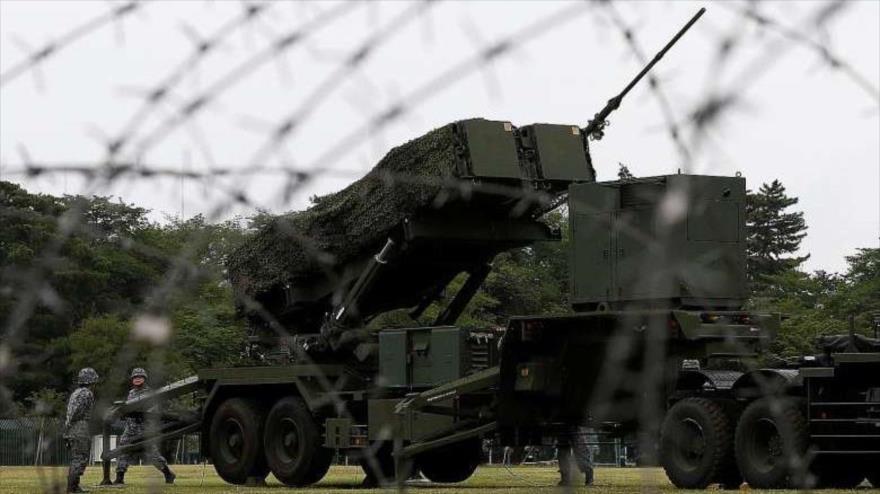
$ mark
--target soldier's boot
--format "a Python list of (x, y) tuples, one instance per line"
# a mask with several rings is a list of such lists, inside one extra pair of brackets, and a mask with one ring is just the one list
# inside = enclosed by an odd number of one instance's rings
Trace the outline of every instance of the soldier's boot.
[(586, 486), (590, 486), (594, 484), (594, 469), (592, 468), (588, 468), (585, 473), (585, 484)]
[(560, 475), (560, 480), (557, 486), (571, 486), (575, 484), (573, 481), (572, 472), (576, 470), (572, 461), (571, 454), (571, 450), (567, 448), (560, 448), (558, 456), (558, 467)]
[(117, 471), (115, 480), (113, 482), (114, 485), (121, 485), (125, 484), (124, 480), (125, 472), (121, 471)]
[(67, 493), (82, 493), (89, 492), (88, 490), (84, 489), (80, 486), (80, 480), (79, 476), (71, 475), (68, 478)]
[(557, 486), (571, 486), (572, 484), (570, 473), (564, 469), (560, 469), (560, 480)]
[(173, 473), (168, 466), (164, 466), (162, 469), (162, 473), (164, 474), (166, 484), (173, 484), (176, 478), (176, 474)]

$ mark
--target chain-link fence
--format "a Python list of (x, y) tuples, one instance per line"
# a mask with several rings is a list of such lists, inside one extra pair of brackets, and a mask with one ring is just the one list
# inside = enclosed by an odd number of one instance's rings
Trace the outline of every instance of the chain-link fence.
[(21, 418), (17, 419), (0, 419), (0, 465), (30, 465), (34, 466), (66, 464), (69, 460), (68, 452), (59, 429), (59, 424), (57, 420), (44, 418)]
[[(33, 418), (23, 417), (14, 419), (0, 419), (0, 465), (9, 466), (55, 466), (69, 463), (69, 450), (66, 446), (60, 421), (52, 418)], [(199, 435), (185, 435), (162, 445), (162, 450), (169, 462), (176, 464), (196, 464), (201, 462)], [(93, 462), (100, 462), (102, 443), (100, 436), (93, 436), (92, 441), (91, 458)], [(112, 434), (111, 439), (111, 448), (118, 444), (118, 434)]]

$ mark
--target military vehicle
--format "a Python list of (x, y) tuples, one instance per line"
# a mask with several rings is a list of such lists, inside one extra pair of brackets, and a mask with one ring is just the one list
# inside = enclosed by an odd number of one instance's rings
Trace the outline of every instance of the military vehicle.
[[(108, 483), (110, 459), (151, 442), (199, 431), (204, 453), (224, 480), (234, 484), (260, 482), (270, 473), (287, 486), (308, 486), (325, 476), (336, 450), (359, 455), (369, 481), (403, 480), (409, 468), (417, 468), (432, 482), (460, 482), (470, 477), (480, 463), (482, 438), (513, 447), (548, 443), (576, 423), (617, 424), (619, 432), (637, 430), (658, 438), (660, 459), (675, 486), (698, 488), (714, 483), (737, 486), (743, 478), (756, 487), (805, 484), (813, 455), (847, 471), (826, 468), (820, 481), (836, 485), (876, 476), (880, 415), (880, 352), (829, 352), (817, 361), (787, 369), (756, 368), (762, 349), (779, 327), (780, 316), (742, 310), (747, 294), (745, 271), (745, 179), (681, 174), (597, 183), (589, 150), (590, 138), (599, 138), (610, 111), (683, 32), (684, 28), (648, 67), (587, 126), (547, 124), (516, 126), (509, 122), (474, 119), (456, 122), (391, 152), (417, 167), (428, 155), (449, 159), (417, 201), (390, 200), (383, 189), (334, 196), (286, 224), (311, 230), (328, 224), (324, 215), (390, 211), (391, 225), (366, 228), (354, 238), (339, 237), (320, 248), (333, 250), (335, 263), (306, 265), (300, 260), (265, 275), (294, 270), (268, 283), (241, 274), (232, 276), (243, 288), (243, 310), (254, 323), (254, 346), (263, 349), (264, 366), (200, 370), (196, 375), (114, 408), (105, 423), (189, 392), (200, 405), (189, 414), (163, 415), (151, 435), (111, 451), (106, 427), (103, 459)], [(513, 316), (503, 332), (462, 328), (455, 323), (492, 269), (492, 261), (501, 252), (561, 240), (561, 233), (542, 222), (542, 215), (561, 205), (568, 207), (571, 312), (565, 316)], [(258, 261), (239, 265), (262, 273), (273, 252), (302, 256), (301, 234), (289, 231), (290, 245), (279, 245), (266, 235), (249, 255)], [(415, 321), (436, 303), (444, 304), (432, 324), (387, 328), (370, 325), (379, 314), (407, 308)]]

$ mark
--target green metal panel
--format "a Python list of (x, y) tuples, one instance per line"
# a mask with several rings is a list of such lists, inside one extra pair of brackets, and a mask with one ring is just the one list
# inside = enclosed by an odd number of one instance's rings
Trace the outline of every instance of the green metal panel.
[(467, 344), (464, 333), (459, 327), (438, 327), (412, 328), (380, 331), (379, 337), (380, 383), (385, 386), (396, 387), (429, 387), (461, 377), (465, 372)]
[(685, 268), (679, 269), (677, 273), (683, 296), (718, 298), (744, 298), (747, 292), (746, 267), (746, 258), (741, 242), (705, 242), (689, 242), (684, 246), (687, 260)]
[(581, 131), (577, 125), (535, 124), (521, 130), (531, 134), (531, 140), (534, 147), (542, 178), (549, 180), (584, 181), (590, 181), (594, 179), (591, 168), (588, 164)]
[(689, 211), (688, 218), (687, 234), (689, 240), (698, 241), (736, 242), (740, 240), (739, 234), (740, 212), (742, 205), (732, 201), (707, 201), (699, 206), (703, 206), (695, 211)]
[(583, 184), (572, 184), (569, 188), (569, 209), (572, 214), (591, 214), (606, 211), (615, 211), (619, 209), (619, 204), (620, 200), (619, 189), (604, 183), (585, 183)]
[(330, 448), (336, 449), (341, 448), (348, 448), (351, 444), (351, 429), (352, 421), (348, 418), (329, 418), (325, 420), (325, 437), (324, 446)]
[(409, 339), (408, 345), (410, 356), (410, 378), (406, 383), (407, 385), (420, 387), (425, 386), (431, 386), (433, 382), (433, 373), (441, 369), (440, 362), (436, 362), (436, 370), (435, 367), (435, 356), (437, 349), (434, 344), (432, 331), (428, 329), (424, 330), (411, 330), (406, 333)]
[(318, 376), (326, 377), (331, 376), (338, 376), (344, 372), (344, 367), (340, 365), (318, 365), (303, 364), (299, 365), (226, 368), (219, 368), (199, 369), (198, 378), (204, 381), (218, 381), (224, 384), (273, 384), (290, 383), (301, 377)]
[[(443, 430), (452, 426), (454, 420), (451, 416), (420, 412), (409, 413), (409, 428), (412, 440), (416, 440), (436, 434), (437, 431)], [(438, 402), (436, 406), (449, 406), (452, 404), (448, 401), (443, 402)]]
[(834, 353), (833, 356), (834, 360), (839, 364), (846, 363), (880, 363), (880, 353), (868, 352), (862, 353)]
[(387, 386), (403, 386), (407, 384), (408, 377), (407, 364), (408, 351), (407, 346), (407, 335), (405, 331), (399, 330), (386, 330), (379, 333), (379, 384)]
[[(661, 298), (670, 292), (670, 277), (669, 266), (657, 262), (659, 256), (667, 253), (657, 248), (657, 238), (655, 234), (655, 209), (646, 207), (619, 211), (614, 214), (613, 240), (614, 246), (614, 254), (613, 259), (615, 267), (613, 290), (618, 298), (627, 299), (640, 297), (653, 298)], [(651, 256), (652, 251), (656, 256)]]
[[(425, 381), (428, 385), (434, 385), (457, 379), (465, 373), (465, 363), (464, 354), (467, 349), (465, 345), (464, 334), (459, 328), (438, 328), (431, 331), (431, 342), (430, 361), (425, 367), (427, 374)], [(418, 383), (418, 379), (413, 380)]]
[(746, 196), (745, 185), (745, 179), (740, 177), (675, 174), (663, 177), (669, 189), (687, 190), (690, 197), (699, 202), (711, 200), (728, 200), (738, 202), (744, 201)]
[(572, 235), (578, 238), (592, 239), (588, 242), (582, 242), (571, 252), (573, 301), (601, 299), (608, 299), (611, 295), (612, 283), (612, 257), (611, 226), (613, 213), (608, 212), (589, 214), (574, 214), (570, 216)]
[(570, 228), (573, 241), (570, 253), (572, 302), (576, 303), (611, 299), (613, 268), (612, 222), (614, 212), (619, 206), (619, 189), (595, 183), (573, 185), (569, 187), (569, 214)]
[(815, 368), (800, 368), (799, 371), (800, 376), (807, 378), (831, 378), (835, 377), (835, 368), (831, 367), (817, 367)]
[(692, 198), (689, 206), (687, 222), (687, 243), (683, 246), (687, 261), (687, 269), (682, 269), (678, 275), (684, 296), (703, 297), (717, 299), (745, 299), (747, 293), (745, 240), (745, 203), (746, 195), (745, 180), (740, 177), (718, 177), (677, 175), (670, 177), (670, 186), (685, 189)]
[[(707, 306), (733, 308), (740, 307), (747, 294), (745, 274), (745, 183), (743, 178), (682, 175), (672, 175), (626, 181), (571, 185), (569, 200), (572, 227), (572, 304), (582, 304), (666, 301), (674, 306)], [(610, 222), (611, 228), (610, 242), (605, 233)], [(606, 273), (607, 263), (611, 263), (611, 274)], [(610, 260), (604, 254), (610, 248)]]
[(406, 425), (394, 411), (396, 406), (400, 399), (370, 399), (368, 402), (368, 436), (371, 441), (380, 440), (389, 440), (402, 434), (405, 440), (409, 435), (409, 429)]
[[(395, 408), (402, 399), (371, 399), (368, 403), (368, 436), (371, 441), (378, 440), (388, 440), (394, 437), (399, 437), (404, 440), (408, 441), (428, 436), (437, 431), (450, 427), (454, 419), (450, 416), (421, 412), (413, 412), (402, 414), (395, 414)], [(450, 406), (449, 400), (433, 403), (439, 406)]]
[(466, 140), (469, 165), (469, 172), (475, 177), (520, 179), (522, 176), (512, 124), (508, 122), (479, 119), (460, 121)]

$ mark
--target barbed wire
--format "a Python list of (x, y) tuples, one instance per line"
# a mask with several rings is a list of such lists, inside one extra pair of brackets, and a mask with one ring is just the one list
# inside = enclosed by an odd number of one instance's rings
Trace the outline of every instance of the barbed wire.
[[(137, 181), (177, 179), (203, 184), (223, 197), (205, 216), (207, 223), (224, 220), (234, 205), (258, 212), (269, 206), (286, 207), (308, 186), (325, 177), (357, 179), (363, 171), (340, 168), (339, 164), (360, 145), (469, 76), (567, 24), (581, 21), (591, 11), (597, 24), (603, 13), (623, 40), (626, 49), (641, 64), (649, 60), (634, 25), (619, 7), (620, 2), (581, 2), (564, 5), (474, 49), (355, 124), (300, 167), (284, 151), (333, 94), (411, 23), (423, 18), (440, 3), (428, 0), (406, 4), (386, 22), (375, 22), (296, 106), (282, 110), (279, 117), (258, 131), (262, 138), (242, 164), (217, 164), (207, 138), (190, 125), (197, 116), (264, 66), (306, 45), (307, 40), (368, 3), (338, 3), (318, 9), (314, 16), (291, 28), (265, 34), (265, 45), (228, 67), (194, 95), (180, 96), (178, 87), (237, 32), (254, 27), (280, 6), (271, 2), (243, 3), (240, 11), (203, 38), (188, 26), (193, 45), (183, 58), (143, 91), (143, 102), (103, 144), (103, 156), (93, 161), (38, 161), (24, 148), (20, 163), (1, 163), (4, 176), (23, 181), (60, 174), (80, 176), (84, 181), (80, 196), (96, 195), (122, 179)], [(662, 76), (648, 75), (648, 87), (659, 108), (663, 124), (685, 170), (693, 169), (706, 133), (719, 130), (721, 120), (743, 101), (745, 93), (793, 47), (801, 47), (818, 55), (823, 68), (840, 73), (857, 85), (874, 104), (880, 103), (877, 85), (815, 34), (824, 32), (850, 5), (841, 1), (830, 1), (817, 6), (797, 28), (759, 11), (761, 3), (721, 4), (741, 22), (717, 40), (712, 70), (720, 71), (733, 61), (732, 53), (746, 42), (743, 27), (752, 24), (776, 35), (726, 86), (714, 77), (686, 115)], [(664, 321), (655, 321), (636, 333), (618, 332), (607, 342), (605, 359), (590, 397), (590, 411), (598, 416), (611, 415), (621, 393), (636, 397), (643, 451), (650, 450), (663, 416), (661, 390), (673, 356), (667, 353), (670, 335)], [(56, 311), (64, 304), (49, 282), (58, 260), (64, 258), (64, 243), (76, 234), (98, 239), (100, 233), (89, 229), (84, 202), (74, 201), (58, 220), (59, 232), (24, 271), (3, 282), (17, 285), (16, 301), (5, 322), (0, 351), (14, 356), (0, 363), (0, 401), (10, 396), (5, 384), (13, 374), (52, 357), (50, 349), (31, 357), (16, 355), (28, 336), (28, 321), (42, 305)], [(167, 260), (167, 267), (136, 309), (135, 318), (165, 313), (174, 294), (191, 288), (190, 283), (204, 268), (193, 258), (210, 238), (208, 232), (198, 232), (172, 257), (129, 237), (121, 240), (126, 249)], [(28, 73), (34, 73), (72, 45), (139, 10), (144, 1), (133, 1), (114, 7), (60, 35), (0, 74), (0, 89)], [(147, 155), (183, 127), (210, 167), (205, 170), (183, 170), (178, 165), (147, 160)], [(474, 186), (471, 181), (377, 171), (373, 177), (390, 186), (438, 186), (440, 190), (470, 198)], [(342, 280), (334, 270), (332, 255), (290, 221), (279, 221), (279, 228), (302, 248), (307, 258), (319, 260), (328, 278), (336, 284)], [(517, 186), (481, 185), (481, 192), (529, 205), (553, 206), (553, 195)], [(256, 297), (246, 296), (239, 302), (277, 337), (290, 338), (296, 334)], [(339, 417), (353, 418), (341, 393), (344, 379), (320, 374), (315, 376), (328, 403)], [(109, 382), (122, 382), (137, 353), (138, 338), (131, 337), (116, 355)], [(623, 232), (655, 251), (658, 257), (643, 269), (645, 273), (656, 271), (658, 259), (666, 259), (665, 242), (624, 224)], [(254, 177), (271, 177), (281, 184), (276, 195), (254, 193), (247, 188)], [(149, 355), (149, 363), (159, 376), (167, 372), (165, 340)], [(377, 442), (366, 449), (366, 460), (381, 481), (389, 481), (377, 460), (381, 443)], [(305, 365), (319, 365), (311, 355), (295, 348), (295, 359)], [(759, 380), (758, 385), (768, 396), (775, 390), (773, 382)], [(170, 112), (149, 128), (149, 121), (162, 110)], [(513, 209), (518, 217), (530, 208), (523, 206)], [(657, 283), (659, 277), (645, 276), (645, 284)], [(634, 359), (641, 360), (636, 370), (626, 368)], [(54, 481), (41, 480), (44, 489), (50, 490)], [(682, 134), (689, 128), (692, 133), (689, 143)], [(113, 400), (102, 396), (104, 406)], [(276, 158), (281, 166), (269, 165)]]
[(144, 101), (138, 110), (131, 116), (123, 127), (113, 138), (109, 139), (106, 144), (108, 160), (112, 160), (115, 156), (121, 152), (127, 140), (127, 136), (133, 135), (160, 103), (164, 101), (174, 89), (187, 75), (196, 70), (203, 60), (212, 53), (237, 31), (254, 23), (272, 7), (270, 3), (257, 3), (253, 4), (244, 4), (242, 13), (224, 24), (204, 39), (192, 34), (194, 46), (193, 51), (175, 67), (151, 89), (147, 90)]
[(141, 4), (148, 0), (135, 0), (112, 8), (105, 13), (78, 25), (37, 49), (20, 61), (16, 63), (0, 74), (0, 88), (26, 73), (38, 70), (40, 64), (45, 62), (81, 39), (94, 33), (113, 22), (118, 22), (141, 8)]
[[(707, 92), (702, 99), (695, 104), (689, 115), (689, 123), (692, 129), (691, 150), (699, 147), (708, 130), (718, 127), (722, 119), (734, 109), (743, 104), (749, 87), (757, 83), (776, 63), (788, 51), (795, 46), (805, 45), (823, 54), (822, 63), (831, 71), (841, 71), (864, 88), (861, 82), (862, 78), (854, 71), (846, 69), (849, 65), (828, 48), (813, 39), (806, 33), (808, 29), (822, 29), (851, 5), (839, 0), (831, 0), (818, 5), (798, 28), (783, 28), (780, 22), (771, 22), (769, 18), (758, 13), (753, 9), (736, 10), (743, 18), (756, 22), (760, 27), (771, 26), (783, 36), (772, 41), (737, 74), (733, 78), (726, 89), (717, 89)], [(722, 38), (718, 46), (718, 63), (724, 63), (728, 61), (727, 53), (732, 50), (736, 42), (730, 38)], [(875, 100), (880, 96), (874, 89)], [(721, 68), (716, 65), (713, 69)]]
[[(138, 141), (133, 152), (134, 156), (142, 156), (152, 147), (156, 145), (174, 129), (189, 121), (221, 94), (253, 73), (257, 68), (277, 58), (284, 53), (302, 43), (312, 34), (349, 12), (360, 3), (341, 3), (322, 11), (313, 19), (298, 27), (280, 34), (271, 41), (268, 45), (229, 70), (207, 86), (206, 90), (199, 92), (196, 96), (186, 99), (183, 106), (169, 117), (165, 119)], [(115, 143), (110, 143), (107, 148), (112, 150)]]
[[(661, 86), (660, 79), (654, 74), (648, 74), (648, 86), (658, 103), (661, 109), (668, 135), (673, 142), (682, 162), (683, 170), (690, 170), (692, 166), (692, 157), (690, 151), (683, 141), (680, 134), (681, 130), (669, 99)], [(649, 59), (640, 45), (633, 27), (629, 25), (617, 9), (614, 3), (609, 2), (604, 4), (615, 27), (622, 35), (627, 44), (627, 48), (632, 52), (639, 64), (643, 66), (647, 64)]]

